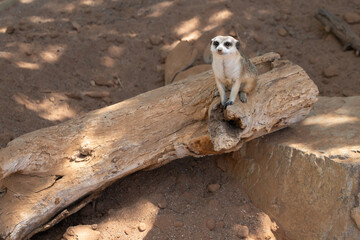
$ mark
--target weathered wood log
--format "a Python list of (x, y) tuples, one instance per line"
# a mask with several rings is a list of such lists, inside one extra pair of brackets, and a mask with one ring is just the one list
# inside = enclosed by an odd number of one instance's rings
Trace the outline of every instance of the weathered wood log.
[(325, 9), (320, 8), (315, 16), (317, 20), (321, 22), (325, 26), (325, 30), (328, 32), (332, 31), (339, 40), (340, 40), (343, 45), (343, 48), (345, 52), (345, 50), (354, 49), (357, 56), (359, 56), (360, 52), (360, 38), (351, 28), (345, 21), (340, 18), (337, 17)]
[[(158, 167), (175, 159), (191, 156), (198, 157), (232, 151), (237, 149), (246, 141), (301, 120), (306, 116), (317, 99), (318, 89), (302, 68), (290, 62), (278, 60), (272, 63), (273, 68), (260, 76), (257, 90), (250, 96), (247, 105), (237, 102), (226, 110), (226, 115), (230, 122), (224, 120), (224, 114), (219, 114), (214, 110), (219, 109), (218, 98), (214, 98), (215, 84), (211, 71), (192, 76), (184, 80), (137, 96), (117, 104), (94, 111), (83, 116), (52, 127), (38, 130), (24, 135), (10, 142), (7, 147), (0, 150), (0, 238), (9, 239), (18, 239), (29, 238), (37, 232), (46, 229), (65, 217), (79, 209), (78, 204), (82, 205), (95, 194), (119, 179), (136, 171)], [(266, 60), (274, 60), (273, 54), (251, 60), (259, 64)]]

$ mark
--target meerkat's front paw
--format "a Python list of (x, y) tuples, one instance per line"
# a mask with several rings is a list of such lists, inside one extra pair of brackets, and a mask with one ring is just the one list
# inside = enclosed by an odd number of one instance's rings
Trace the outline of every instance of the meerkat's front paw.
[(233, 103), (234, 102), (229, 100), (224, 104), (224, 108), (225, 108), (229, 105), (232, 105)]
[(247, 101), (247, 94), (244, 92), (240, 92), (240, 99), (242, 103), (246, 103)]

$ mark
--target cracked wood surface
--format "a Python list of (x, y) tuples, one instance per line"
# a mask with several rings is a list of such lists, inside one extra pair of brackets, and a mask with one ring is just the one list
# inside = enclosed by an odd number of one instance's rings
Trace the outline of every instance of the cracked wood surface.
[[(248, 106), (238, 102), (226, 110), (226, 115), (231, 123), (223, 119), (224, 114), (218, 115), (212, 109), (219, 109), (218, 99), (214, 98), (215, 84), (211, 71), (192, 76), (184, 80), (137, 96), (122, 102), (89, 113), (83, 116), (52, 127), (41, 129), (24, 135), (10, 142), (7, 147), (0, 150), (0, 238), (9, 239), (19, 239), (28, 238), (48, 225), (54, 218), (58, 222), (62, 213), (82, 199), (86, 199), (90, 195), (103, 189), (115, 181), (136, 171), (155, 168), (176, 159), (191, 156), (198, 157), (232, 151), (239, 148), (244, 142), (277, 129), (285, 127), (292, 122), (302, 120), (307, 114), (315, 102), (318, 92), (316, 86), (301, 67), (286, 61), (278, 60), (272, 63), (273, 69), (259, 76), (259, 87), (250, 97)], [(279, 58), (276, 54), (268, 54), (251, 60), (258, 65)], [(220, 139), (234, 136), (231, 146)], [(233, 129), (240, 134), (236, 135), (233, 131), (221, 132), (224, 127)], [(245, 120), (244, 131), (234, 125), (240, 126), (241, 119)], [(257, 112), (257, 117), (252, 117), (252, 112)], [(287, 106), (281, 108), (278, 104)]]

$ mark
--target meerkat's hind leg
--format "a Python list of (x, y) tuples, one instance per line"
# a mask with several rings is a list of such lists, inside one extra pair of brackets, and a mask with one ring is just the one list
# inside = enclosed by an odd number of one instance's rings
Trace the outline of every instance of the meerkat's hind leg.
[(239, 93), (241, 102), (246, 103), (247, 101), (247, 95), (249, 94), (255, 89), (256, 85), (256, 77), (254, 76), (255, 77), (250, 77), (245, 79), (244, 82), (245, 84), (243, 88)]
[(245, 92), (241, 91), (240, 92), (240, 99), (242, 103), (246, 103), (247, 101), (247, 94)]

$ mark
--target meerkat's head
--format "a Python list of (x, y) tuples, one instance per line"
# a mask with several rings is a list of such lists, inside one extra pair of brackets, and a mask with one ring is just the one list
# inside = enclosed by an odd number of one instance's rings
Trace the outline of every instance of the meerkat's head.
[(230, 36), (217, 36), (213, 38), (210, 43), (210, 49), (214, 57), (215, 56), (225, 56), (235, 54), (237, 54), (240, 47), (240, 42), (234, 38)]

